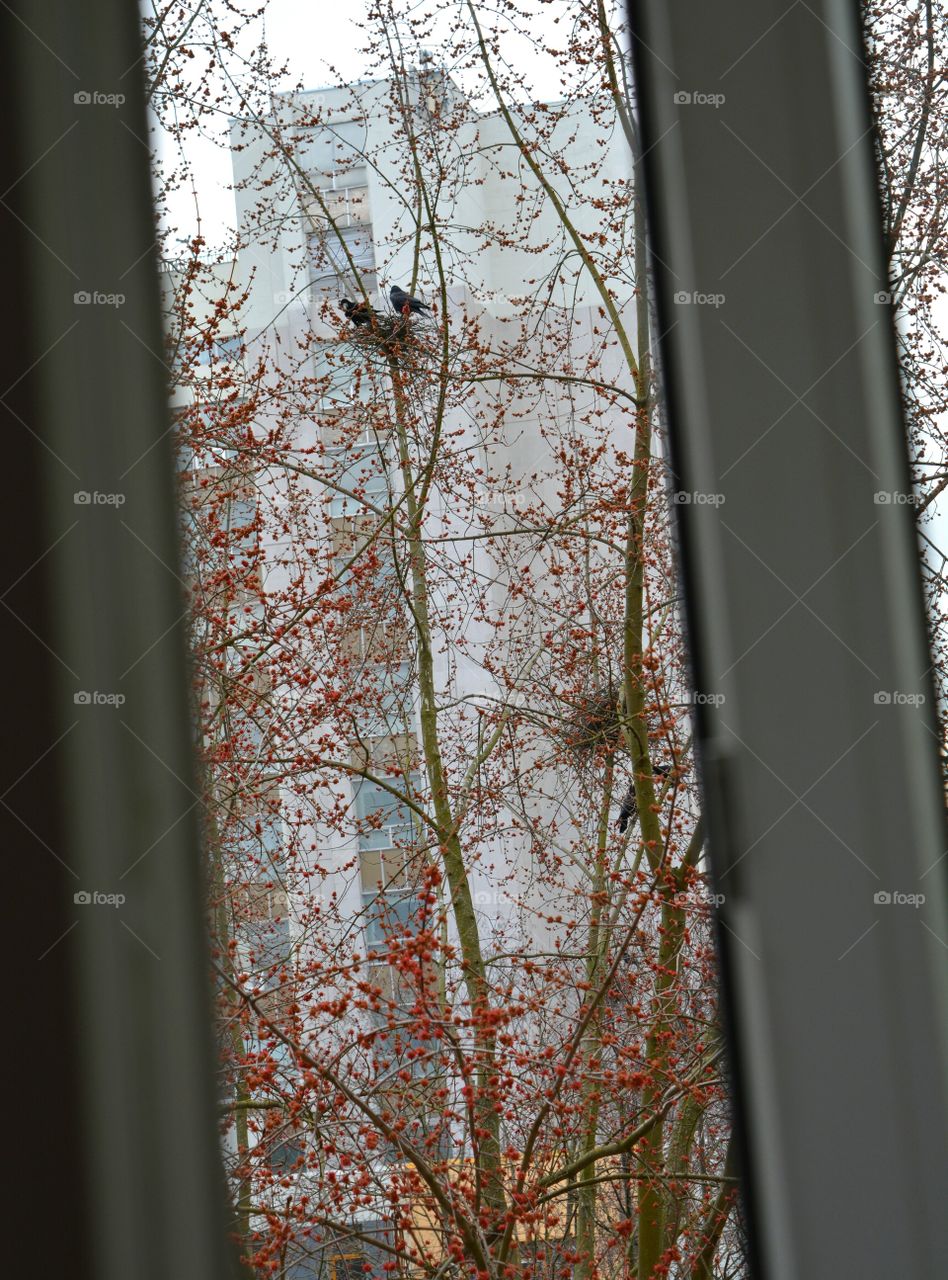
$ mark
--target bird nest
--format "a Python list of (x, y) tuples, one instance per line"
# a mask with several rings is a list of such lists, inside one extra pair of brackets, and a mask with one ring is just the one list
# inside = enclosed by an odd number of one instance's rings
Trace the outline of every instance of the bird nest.
[(618, 692), (612, 685), (606, 685), (593, 692), (585, 702), (573, 708), (572, 714), (565, 719), (564, 734), (569, 746), (578, 752), (593, 752), (615, 748), (621, 741), (622, 723), (618, 707), (619, 697)]
[(347, 339), (359, 350), (370, 356), (381, 356), (388, 360), (420, 350), (421, 346), (416, 335), (413, 331), (415, 327), (409, 317), (401, 315), (389, 315), (376, 313), (370, 323), (351, 327)]

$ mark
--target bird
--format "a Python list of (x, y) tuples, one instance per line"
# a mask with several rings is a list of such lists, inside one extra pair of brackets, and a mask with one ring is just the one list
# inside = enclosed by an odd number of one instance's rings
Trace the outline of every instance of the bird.
[(347, 298), (342, 298), (338, 304), (352, 323), (357, 327), (371, 325), (375, 318), (375, 313), (372, 307), (365, 301), (356, 303)]
[[(629, 825), (637, 817), (637, 807), (634, 778), (629, 783), (622, 803), (617, 821), (618, 830), (621, 834), (625, 832)], [(670, 765), (655, 765), (652, 771), (653, 775), (664, 780), (670, 772)]]
[(624, 833), (629, 825), (637, 815), (637, 807), (634, 780), (629, 783), (620, 811), (617, 821), (617, 827), (620, 834)]
[(412, 296), (395, 284), (389, 291), (389, 296), (394, 309), (401, 314), (430, 312), (431, 308), (427, 304)]

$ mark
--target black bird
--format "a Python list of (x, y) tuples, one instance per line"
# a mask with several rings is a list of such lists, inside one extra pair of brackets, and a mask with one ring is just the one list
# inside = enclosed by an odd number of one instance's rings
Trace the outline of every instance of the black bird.
[(634, 781), (631, 781), (628, 786), (617, 821), (618, 832), (624, 833), (631, 822), (637, 815), (637, 807)]
[(430, 312), (430, 307), (418, 299), (410, 295), (404, 290), (397, 286), (392, 286), (389, 292), (389, 296), (394, 309), (401, 314)]
[(371, 325), (376, 317), (373, 309), (367, 302), (363, 301), (357, 303), (345, 297), (338, 304), (345, 313), (348, 319), (357, 327)]
[[(629, 784), (621, 806), (617, 822), (618, 831), (623, 834), (631, 823), (637, 816), (637, 807), (634, 778)], [(670, 770), (670, 765), (656, 765), (653, 769), (653, 776), (665, 780)]]

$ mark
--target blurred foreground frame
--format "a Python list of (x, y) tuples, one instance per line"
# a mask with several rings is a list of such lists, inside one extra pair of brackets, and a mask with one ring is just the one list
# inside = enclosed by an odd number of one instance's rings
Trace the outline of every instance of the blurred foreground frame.
[(4, 635), (12, 689), (5, 716), (4, 815), (18, 880), (4, 936), (17, 965), (8, 1025), (17, 1032), (9, 1051), (11, 1164), (7, 1272), (121, 1280), (217, 1280), (234, 1274), (216, 1129), (211, 1008), (200, 882), (199, 805), (190, 739), (183, 591), (178, 572), (173, 466), (163, 355), (138, 10), (118, 0), (1, 6), (4, 118), (2, 205), (9, 327), (4, 346), (3, 407), (9, 488), (5, 502)]
[(948, 1266), (946, 1159), (946, 841), (936, 716), (879, 213), (858, 6), (850, 1), (713, 5), (637, 0), (631, 11), (665, 376), (709, 830), (747, 1191), (761, 1274), (772, 1280), (936, 1275)]

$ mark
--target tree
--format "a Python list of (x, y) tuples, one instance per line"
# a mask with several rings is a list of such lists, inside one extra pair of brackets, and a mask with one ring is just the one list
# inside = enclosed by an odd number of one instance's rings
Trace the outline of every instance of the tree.
[[(222, 1122), (236, 1226), (248, 1264), (259, 1275), (478, 1273), (478, 1277), (738, 1275), (745, 1268), (723, 1073), (701, 818), (691, 751), (690, 694), (671, 545), (638, 171), (640, 144), (621, 22), (603, 0), (564, 2), (555, 38), (537, 42), (563, 79), (562, 101), (540, 104), (503, 54), (512, 33), (529, 40), (537, 18), (529, 4), (413, 8), (381, 0), (366, 21), (366, 66), (379, 77), (332, 95), (283, 92), (258, 27), (266, 8), (169, 5), (147, 24), (153, 105), (168, 134), (180, 144), (230, 111), (242, 221), (235, 243), (215, 255), (198, 236), (166, 279), (200, 734), (221, 1053)], [(873, 76), (895, 288), (918, 325), (901, 331), (916, 443), (933, 433), (933, 322), (923, 290), (937, 287), (941, 205), (934, 155), (942, 108), (940, 76), (892, 53), (900, 40), (927, 50), (933, 19), (874, 7)], [(380, 267), (433, 304), (432, 320), (384, 311)], [(372, 323), (352, 327), (336, 306), (341, 295), (375, 305)], [(631, 783), (636, 819), (622, 836), (614, 819)], [(898, 77), (908, 78), (920, 106), (892, 107)], [(518, 283), (504, 300), (484, 298), (499, 272)], [(485, 188), (506, 196), (503, 215), (477, 199)], [(166, 191), (189, 179), (186, 162), (164, 175)], [(438, 32), (439, 62), (423, 47)]]
[(944, 334), (948, 189), (941, 160), (948, 137), (948, 82), (944, 68), (948, 36), (948, 18), (943, 7), (924, 0), (908, 5), (889, 4), (886, 0), (868, 0), (864, 9), (883, 225), (906, 417), (933, 648), (935, 680), (941, 705), (942, 743), (945, 731), (946, 649), (945, 558), (931, 524), (948, 486), (945, 425), (948, 408), (948, 362)]

